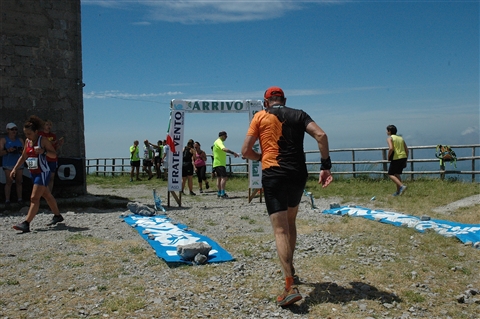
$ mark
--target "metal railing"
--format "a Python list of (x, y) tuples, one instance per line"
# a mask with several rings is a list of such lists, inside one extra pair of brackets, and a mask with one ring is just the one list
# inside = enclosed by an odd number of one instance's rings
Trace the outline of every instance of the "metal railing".
[[(439, 159), (435, 157), (436, 145), (424, 146), (409, 146), (409, 156), (406, 169), (402, 173), (408, 175), (413, 180), (416, 176), (431, 175), (437, 175), (443, 180), (447, 175), (458, 174), (464, 176), (471, 175), (471, 181), (474, 182), (480, 177), (480, 156), (475, 154), (480, 154), (480, 144), (473, 144), (471, 145), (451, 145), (450, 147), (456, 151), (457, 157), (456, 167), (448, 163), (446, 167), (439, 167)], [(382, 176), (388, 173), (388, 162), (387, 158), (388, 150), (387, 146), (377, 148), (352, 148), (334, 149), (330, 150), (333, 166), (332, 175), (343, 175), (355, 177), (362, 175), (375, 175)], [(130, 172), (130, 163), (129, 158), (97, 158), (93, 159), (86, 159), (86, 174), (105, 175), (128, 175)], [(248, 166), (247, 161), (236, 163), (232, 163), (232, 159), (229, 155), (227, 158), (227, 171), (232, 175), (246, 176), (248, 173)], [(309, 161), (308, 158), (314, 156), (319, 159), (319, 150), (305, 152), (307, 166), (309, 174), (314, 175), (319, 173), (320, 169), (320, 160)], [(468, 153), (468, 149), (470, 149), (468, 156), (457, 156), (461, 153), (465, 153), (464, 150)], [(207, 162), (207, 172), (211, 172), (211, 164)], [(343, 158), (347, 158), (344, 160), (335, 160)], [(367, 159), (359, 159), (362, 157)]]

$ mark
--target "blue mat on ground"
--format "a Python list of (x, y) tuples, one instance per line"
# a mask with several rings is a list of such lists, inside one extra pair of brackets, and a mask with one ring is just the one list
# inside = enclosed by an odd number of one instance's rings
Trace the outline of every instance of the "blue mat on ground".
[[(163, 215), (149, 216), (145, 216), (132, 214), (127, 216), (122, 217), (126, 223), (135, 228), (138, 232), (151, 246), (155, 251), (158, 257), (162, 258), (168, 263), (184, 263), (191, 264), (192, 262), (184, 260), (178, 255), (176, 249), (177, 245), (185, 245), (200, 242), (204, 242), (208, 244), (212, 247), (207, 260), (210, 263), (214, 263), (225, 262), (235, 260), (232, 256), (218, 244), (214, 241), (207, 237), (194, 232), (188, 229), (186, 225), (174, 223), (167, 217)], [(150, 239), (149, 234), (152, 238), (154, 235), (154, 239)]]
[(469, 243), (473, 245), (477, 248), (480, 248), (480, 224), (463, 224), (455, 222), (435, 219), (423, 220), (429, 218), (424, 218), (392, 212), (380, 210), (373, 210), (357, 206), (344, 206), (342, 207), (329, 209), (322, 212), (326, 214), (347, 215), (357, 217), (364, 217), (364, 218), (398, 226), (406, 226), (414, 229), (420, 232), (424, 232), (426, 230), (433, 230), (442, 235), (448, 237), (456, 237), (464, 243)]

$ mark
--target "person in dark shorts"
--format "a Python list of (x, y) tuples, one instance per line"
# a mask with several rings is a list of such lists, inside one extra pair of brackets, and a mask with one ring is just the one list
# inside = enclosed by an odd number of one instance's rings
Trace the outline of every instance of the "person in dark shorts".
[(195, 157), (196, 153), (194, 147), (194, 142), (191, 138), (187, 143), (188, 144), (184, 147), (183, 154), (182, 177), (182, 189), (181, 191), (184, 195), (184, 188), (186, 183), (188, 183), (189, 193), (190, 195), (194, 196), (197, 194), (193, 192), (193, 181), (194, 165)]
[(143, 167), (143, 171), (144, 171), (149, 175), (148, 180), (151, 180), (153, 177), (152, 169), (153, 165), (154, 153), (154, 149), (150, 142), (146, 139), (144, 142), (144, 150)]
[(46, 225), (51, 226), (64, 221), (63, 217), (60, 213), (56, 200), (51, 193), (48, 187), (50, 177), (51, 177), (49, 164), (46, 157), (56, 158), (56, 150), (49, 140), (38, 134), (44, 123), (39, 117), (33, 115), (24, 123), (23, 131), (26, 137), (25, 146), (20, 157), (15, 165), (14, 169), (10, 173), (12, 179), (14, 179), (19, 167), (23, 167), (24, 163), (27, 165), (31, 175), (33, 186), (30, 199), (30, 205), (24, 221), (13, 226), (13, 229), (21, 231), (24, 233), (30, 232), (30, 225), (39, 210), (41, 197), (45, 200), (53, 214), (52, 221)]
[(224, 143), (228, 136), (225, 131), (220, 131), (217, 140), (215, 140), (212, 150), (213, 154), (213, 161), (212, 166), (215, 172), (217, 179), (217, 197), (225, 199), (229, 197), (228, 196), (225, 191), (226, 182), (228, 178), (226, 168), (226, 153), (231, 154), (235, 157), (239, 157), (239, 154), (227, 148)]
[(386, 129), (388, 137), (387, 142), (389, 148), (388, 155), (388, 159), (390, 162), (388, 173), (389, 178), (395, 183), (397, 191), (392, 196), (397, 196), (403, 194), (408, 187), (402, 183), (401, 176), (403, 170), (406, 166), (409, 152), (408, 148), (403, 138), (397, 135), (397, 128), (393, 125), (388, 125)]
[[(303, 143), (305, 131), (317, 141), (321, 157), (321, 170), (318, 183), (326, 187), (332, 182), (333, 178), (330, 172), (331, 166), (327, 134), (304, 111), (291, 108), (285, 106), (286, 100), (283, 90), (278, 87), (271, 87), (264, 93), (264, 105), (265, 109), (255, 114), (251, 122), (242, 147), (243, 158), (262, 162), (262, 181), (267, 209), (274, 233), (278, 255), (285, 278), (285, 287), (283, 291), (277, 298), (277, 305), (284, 307), (301, 300), (302, 296), (294, 284), (295, 269), (293, 263), (293, 257), (297, 238), (296, 221), (299, 206), (308, 175), (305, 159)], [(254, 143), (259, 139), (262, 153), (253, 150)]]
[(133, 177), (135, 173), (136, 176), (136, 180), (138, 181), (142, 180), (139, 177), (140, 164), (139, 149), (138, 144), (139, 146), (139, 141), (135, 140), (133, 145), (130, 148), (130, 164), (131, 168), (130, 177), (130, 182), (133, 182)]
[(201, 145), (197, 140), (194, 144), (194, 148), (196, 152), (194, 161), (195, 169), (199, 186), (199, 193), (203, 193), (202, 183), (205, 181), (205, 185), (206, 189), (209, 189), (209, 183), (206, 176), (206, 159), (207, 161), (206, 153), (201, 149)]
[(162, 176), (161, 168), (162, 164), (163, 150), (163, 144), (161, 140), (157, 140), (157, 145), (152, 145), (154, 148), (154, 155), (155, 153), (154, 160), (154, 165), (157, 179), (160, 179)]

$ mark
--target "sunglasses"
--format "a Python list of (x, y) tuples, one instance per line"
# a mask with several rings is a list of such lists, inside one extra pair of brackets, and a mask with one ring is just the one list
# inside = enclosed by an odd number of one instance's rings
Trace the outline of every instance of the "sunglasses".
[(14, 131), (18, 131), (18, 129), (16, 128), (12, 128), (8, 130)]

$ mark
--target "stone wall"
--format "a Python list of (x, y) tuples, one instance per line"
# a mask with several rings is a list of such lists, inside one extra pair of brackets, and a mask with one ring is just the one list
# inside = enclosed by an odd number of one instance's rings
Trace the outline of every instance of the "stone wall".
[[(59, 151), (59, 157), (82, 159), (83, 164), (79, 173), (84, 175), (85, 167), (85, 152), (81, 40), (81, 23), (80, 0), (0, 0), (0, 135), (4, 136), (6, 123), (15, 122), (19, 128), (19, 133), (23, 137), (22, 126), (30, 115), (34, 114), (45, 120), (49, 119), (53, 121), (53, 130), (57, 137), (65, 137), (65, 143)], [(85, 193), (85, 176), (82, 185), (73, 186), (72, 193)]]

